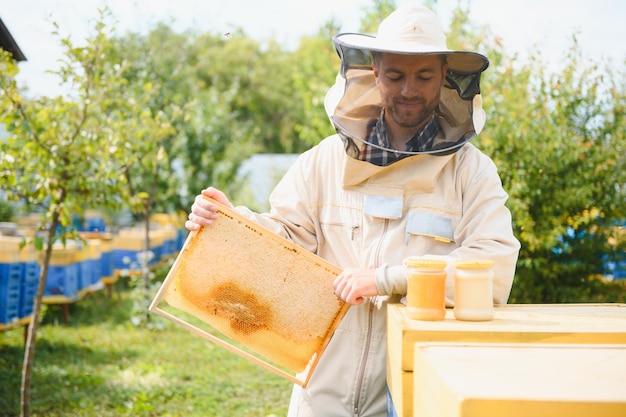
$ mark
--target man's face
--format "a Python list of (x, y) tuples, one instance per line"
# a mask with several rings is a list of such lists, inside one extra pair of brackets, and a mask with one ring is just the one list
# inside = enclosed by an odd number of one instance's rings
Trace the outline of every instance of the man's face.
[(386, 109), (385, 121), (389, 124), (394, 124), (401, 128), (418, 131), (423, 127), (439, 104), (440, 93), (445, 77), (447, 66), (438, 55), (406, 55), (382, 53), (373, 68), (383, 105)]

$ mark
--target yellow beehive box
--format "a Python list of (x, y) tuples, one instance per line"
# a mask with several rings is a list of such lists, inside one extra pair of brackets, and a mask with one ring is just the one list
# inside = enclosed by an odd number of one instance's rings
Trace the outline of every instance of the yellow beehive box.
[[(113, 234), (108, 233), (97, 236), (100, 246), (100, 251), (101, 271), (102, 275), (100, 280), (106, 285), (109, 286), (115, 283), (118, 278), (115, 273), (113, 256), (114, 246)], [(110, 286), (109, 289), (111, 291)]]
[(25, 228), (19, 227), (17, 233), (18, 235), (23, 236), (30, 239), (34, 238), (37, 234), (37, 229), (33, 228)]
[[(53, 246), (50, 261), (50, 266), (65, 266), (73, 264), (79, 261), (81, 257), (79, 253), (79, 248), (77, 243), (73, 241), (67, 241), (64, 246), (61, 242), (54, 243)], [(45, 251), (41, 251), (40, 256), (40, 260), (41, 262)]]
[(175, 240), (177, 236), (177, 228), (172, 224), (167, 224), (162, 228), (162, 232), (164, 235), (165, 240)]
[(88, 243), (84, 243), (84, 244), (77, 245), (77, 249), (75, 255), (75, 261), (78, 262), (82, 262), (86, 261), (90, 259), (90, 249)]
[(121, 229), (118, 234), (114, 236), (113, 241), (113, 248), (120, 250), (143, 251), (146, 245), (144, 233), (136, 230), (129, 230)]
[(6, 236), (0, 235), (0, 263), (19, 263), (21, 260), (21, 250), (20, 246), (22, 242), (23, 238), (16, 236)]
[(112, 251), (113, 249), (113, 237), (106, 239), (101, 239), (100, 242), (101, 253), (107, 253)]
[(97, 261), (101, 259), (102, 255), (102, 245), (100, 240), (96, 239), (90, 239), (86, 241), (87, 243), (87, 247), (89, 254), (89, 259)]
[(448, 309), (445, 320), (436, 322), (409, 320), (404, 304), (388, 305), (388, 334), (387, 377), (389, 388), (396, 412), (401, 417), (412, 416), (414, 353), (414, 345), (418, 342), (539, 343), (614, 344), (626, 344), (626, 304), (560, 304), (538, 305), (533, 304), (496, 306), (494, 320), (485, 322), (465, 322), (454, 319), (453, 311)]
[(180, 211), (175, 213), (171, 213), (170, 216), (171, 223), (174, 227), (179, 228), (185, 227), (184, 226), (184, 225), (187, 219), (187, 213), (183, 211)]
[(166, 225), (167, 224), (171, 224), (173, 220), (171, 216), (169, 214), (163, 213), (157, 213), (155, 214), (154, 214), (150, 217), (150, 221), (153, 222), (157, 223), (162, 226)]
[[(124, 250), (141, 251), (146, 250), (146, 241), (145, 230), (133, 228), (126, 229), (121, 229), (117, 235), (113, 239), (113, 245), (114, 249)], [(150, 230), (148, 237), (151, 250), (163, 244), (164, 236), (163, 232), (159, 230)]]
[(154, 230), (150, 230), (149, 236), (150, 238), (150, 244), (151, 248), (162, 246), (164, 242), (166, 237), (166, 232), (162, 229), (161, 228)]
[(414, 417), (551, 417), (555, 416), (580, 417), (594, 416), (611, 417), (626, 417), (626, 345), (554, 344), (510, 344), (416, 343), (414, 349)]
[(18, 224), (18, 229), (32, 230), (32, 231), (36, 230), (42, 221), (42, 216), (39, 214), (33, 214), (35, 213), (17, 217), (13, 220)]
[(38, 260), (40, 255), (40, 251), (37, 249), (35, 247), (32, 243), (28, 243), (21, 249), (20, 254), (20, 258), (21, 262), (31, 262), (36, 261)]
[(109, 232), (80, 232), (79, 234), (81, 238), (86, 240), (88, 242), (96, 242), (96, 240), (101, 252), (107, 252), (112, 250), (113, 246), (113, 235)]

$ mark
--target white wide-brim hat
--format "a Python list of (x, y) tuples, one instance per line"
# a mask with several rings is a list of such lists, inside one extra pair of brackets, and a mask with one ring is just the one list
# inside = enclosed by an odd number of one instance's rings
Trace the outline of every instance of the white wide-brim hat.
[[(448, 70), (441, 94), (439, 107), (436, 113), (441, 130), (441, 137), (436, 138), (433, 150), (424, 152), (392, 151), (409, 154), (428, 153), (436, 155), (453, 153), (477, 135), (486, 123), (480, 95), (480, 81), (482, 72), (488, 67), (489, 61), (484, 55), (474, 52), (449, 50), (446, 45), (446, 37), (438, 18), (432, 11), (422, 5), (412, 5), (400, 8), (390, 14), (380, 25), (376, 36), (351, 33), (341, 33), (332, 38), (341, 62), (341, 68), (334, 85), (328, 92), (325, 99), (325, 109), (335, 128), (342, 137), (357, 141), (353, 149), (362, 148), (362, 144), (368, 143), (368, 127), (372, 119), (378, 118), (383, 106), (372, 68), (372, 53), (379, 52), (385, 53), (419, 55), (443, 55), (447, 56)], [(350, 156), (358, 157), (358, 153)]]
[(380, 25), (376, 36), (353, 33), (345, 33), (337, 35), (333, 39), (336, 45), (376, 52), (384, 52), (400, 54), (441, 54), (447, 56), (450, 70), (461, 73), (475, 73), (484, 71), (490, 65), (486, 56), (476, 52), (451, 50), (447, 48), (445, 32), (436, 14), (426, 7), (419, 5), (412, 5), (398, 9), (390, 14)]

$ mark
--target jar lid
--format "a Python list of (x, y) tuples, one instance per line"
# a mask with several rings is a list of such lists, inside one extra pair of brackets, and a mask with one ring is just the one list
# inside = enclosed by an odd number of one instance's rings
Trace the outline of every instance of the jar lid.
[(404, 262), (405, 266), (413, 268), (422, 268), (441, 269), (446, 268), (447, 264), (445, 260), (414, 257), (412, 258), (407, 258)]
[(464, 269), (480, 269), (491, 268), (494, 266), (494, 262), (490, 260), (459, 260), (454, 263), (455, 268)]

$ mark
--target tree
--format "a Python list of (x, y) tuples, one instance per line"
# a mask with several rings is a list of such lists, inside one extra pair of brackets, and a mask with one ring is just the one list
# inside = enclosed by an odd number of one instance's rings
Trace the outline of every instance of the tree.
[(187, 210), (193, 197), (204, 187), (211, 185), (230, 191), (237, 190), (237, 170), (241, 162), (259, 147), (252, 141), (258, 141), (261, 127), (252, 120), (256, 115), (247, 109), (250, 92), (242, 86), (250, 84), (251, 64), (254, 56), (258, 55), (258, 45), (245, 36), (234, 33), (227, 38), (222, 34), (174, 33), (166, 24), (160, 24), (146, 35), (128, 34), (115, 39), (113, 43), (114, 53), (126, 63), (122, 76), (131, 86), (136, 85), (139, 92), (145, 85), (152, 92), (145, 103), (152, 115), (162, 114), (172, 128), (171, 133), (163, 137), (161, 142), (163, 155), (167, 155), (168, 166), (164, 165), (158, 187), (160, 197), (154, 201), (155, 207), (167, 211), (178, 210)]
[(84, 207), (120, 207), (120, 186), (125, 182), (119, 168), (120, 152), (124, 147), (117, 130), (119, 120), (125, 117), (116, 111), (116, 93), (123, 90), (123, 81), (117, 75), (117, 66), (107, 58), (108, 29), (104, 22), (108, 12), (102, 11), (96, 25), (95, 34), (81, 47), (74, 46), (68, 37), (60, 39), (66, 55), (57, 73), (62, 84), (70, 87), (71, 101), (62, 97), (51, 98), (45, 97), (30, 101), (24, 100), (15, 83), (17, 68), (7, 53), (2, 52), (0, 86), (0, 122), (5, 124), (10, 135), (0, 150), (0, 174), (3, 188), (10, 198), (24, 201), (28, 208), (41, 207), (44, 212), (42, 224), (46, 231), (45, 238), (36, 240), (36, 245), (43, 249), (43, 259), (40, 279), (26, 342), (21, 392), (21, 416), (30, 416), (31, 408), (30, 387), (41, 304), (54, 243), (58, 240), (65, 243), (67, 239), (77, 237), (66, 228), (71, 225), (72, 215), (81, 213)]
[(373, 0), (373, 5), (364, 8), (364, 15), (361, 19), (360, 26), (360, 32), (365, 33), (376, 34), (379, 25), (381, 21), (397, 8), (394, 0)]
[(490, 67), (484, 74), (481, 87), (487, 118), (485, 129), (474, 142), (496, 162), (505, 188), (510, 194), (508, 205), (512, 211), (515, 231), (522, 244), (511, 301), (540, 303), (557, 302), (619, 301), (625, 295), (616, 292), (609, 296), (602, 294), (612, 289), (596, 279), (606, 259), (624, 253), (626, 242), (623, 231), (626, 196), (624, 190), (626, 182), (626, 122), (624, 116), (626, 87), (623, 67), (604, 67), (584, 58), (574, 35), (571, 48), (560, 61), (561, 67), (549, 69), (538, 50), (525, 65), (506, 54), (498, 38), (492, 38), (488, 28), (472, 28), (468, 21), (468, 10), (460, 7), (455, 12), (448, 37), (449, 47), (486, 51), (491, 61)]
[[(626, 243), (623, 239), (611, 239), (622, 222), (626, 211), (626, 197), (624, 193), (626, 144), (624, 114), (624, 86), (615, 82), (625, 76), (608, 68), (602, 70), (595, 64), (585, 64), (575, 39), (572, 48), (563, 61), (565, 66), (557, 73), (547, 73), (537, 60), (515, 76), (515, 71), (498, 73), (497, 85), (508, 86), (515, 79), (519, 96), (511, 97), (507, 86), (493, 98), (499, 103), (493, 112), (496, 120), (490, 133), (494, 135), (495, 156), (503, 167), (504, 178), (512, 184), (511, 192), (518, 233), (524, 244), (519, 266), (515, 296), (546, 302), (569, 301), (587, 301), (592, 294), (579, 294), (570, 292), (577, 287), (588, 287), (590, 278), (602, 271), (603, 258), (617, 251), (623, 253)], [(508, 116), (502, 113), (507, 108)]]
[(125, 144), (122, 154), (124, 163), (120, 170), (124, 173), (124, 199), (134, 215), (143, 222), (144, 248), (140, 257), (142, 285), (138, 287), (140, 295), (135, 301), (136, 305), (131, 320), (134, 324), (149, 323), (148, 307), (151, 300), (150, 266), (155, 247), (151, 247), (151, 232), (153, 228), (150, 223), (151, 214), (157, 209), (164, 209), (159, 211), (168, 212), (167, 203), (176, 193), (177, 175), (173, 170), (163, 143), (173, 136), (175, 132), (170, 122), (177, 110), (169, 107), (163, 110), (152, 110), (149, 106), (154, 96), (159, 94), (160, 89), (149, 80), (137, 78), (134, 83), (128, 83), (117, 102), (117, 113), (129, 115), (121, 119), (118, 128), (121, 142)]
[(290, 70), (290, 86), (293, 91), (290, 96), (298, 102), (290, 109), (297, 109), (298, 113), (292, 116), (294, 123), (292, 136), (297, 136), (297, 140), (291, 151), (295, 153), (300, 153), (317, 144), (324, 138), (333, 134), (334, 130), (324, 109), (324, 99), (327, 91), (333, 84), (340, 67), (340, 61), (331, 41), (332, 36), (338, 32), (339, 25), (333, 21), (328, 21), (319, 31), (315, 37), (302, 37), (299, 46), (291, 55), (288, 66)]

